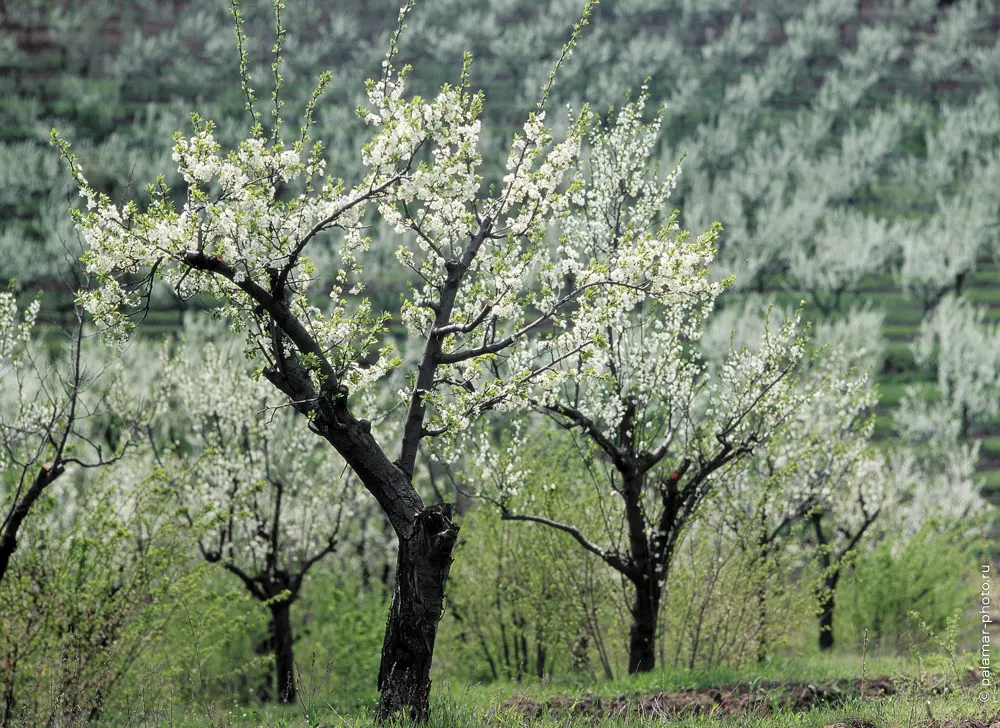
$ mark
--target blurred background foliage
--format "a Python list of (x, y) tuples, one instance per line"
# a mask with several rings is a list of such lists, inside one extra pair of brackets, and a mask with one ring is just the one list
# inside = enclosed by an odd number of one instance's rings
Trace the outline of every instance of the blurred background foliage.
[[(555, 91), (557, 102), (607, 108), (647, 81), (653, 101), (664, 103), (663, 167), (685, 162), (676, 201), (683, 226), (698, 231), (717, 219), (723, 224), (719, 273), (736, 273), (736, 291), (724, 300), (734, 305), (749, 290), (789, 307), (807, 299), (807, 318), (842, 320), (859, 306), (881, 314), (882, 353), (875, 365), (881, 396), (877, 435), (890, 432), (893, 408), (910, 387), (929, 400), (941, 395), (935, 357), (915, 358), (912, 344), (936, 303), (949, 292), (959, 293), (991, 322), (1000, 314), (996, 183), (1000, 114), (996, 93), (1000, 81), (999, 10), (985, 1), (817, 0), (808, 3), (662, 0), (608, 0), (597, 7), (584, 44), (562, 73)], [(21, 0), (3, 9), (0, 24), (0, 277), (16, 278), (22, 290), (46, 289), (44, 311), (55, 320), (68, 311), (80, 272), (74, 263), (80, 248), (65, 211), (74, 194), (47, 137), (53, 126), (79, 149), (92, 182), (116, 199), (138, 196), (159, 171), (171, 178), (170, 135), (189, 128), (191, 110), (217, 121), (223, 142), (240, 138), (247, 128), (229, 3), (134, 0), (123, 4)], [(557, 50), (581, 10), (576, 0), (544, 2), (428, 0), (411, 16), (402, 47), (403, 59), (414, 64), (411, 89), (425, 94), (456, 78), (464, 49), (473, 51), (472, 83), (486, 91), (486, 147), (496, 155), (530, 110)], [(377, 73), (396, 11), (393, 2), (340, 3), (300, 0), (286, 7), (285, 94), (290, 119), (303, 106), (320, 70), (333, 69), (334, 79), (318, 108), (317, 138), (325, 140), (331, 173), (356, 179), (365, 130), (353, 111), (363, 99), (363, 80)], [(244, 2), (254, 80), (267, 90), (274, 8), (265, 0)], [(405, 284), (389, 239), (371, 252), (369, 296), (392, 308)], [(1000, 439), (992, 406), (969, 434), (983, 438), (983, 481), (992, 493), (1000, 484)], [(182, 321), (177, 302), (165, 295), (143, 329), (151, 336), (171, 330)], [(566, 118), (555, 110), (549, 120), (558, 127)]]

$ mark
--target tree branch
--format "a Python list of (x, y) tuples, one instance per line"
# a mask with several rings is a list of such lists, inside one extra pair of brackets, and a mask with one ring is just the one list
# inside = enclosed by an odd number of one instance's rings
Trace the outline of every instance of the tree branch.
[(578, 427), (600, 447), (608, 456), (617, 461), (625, 455), (597, 426), (591, 419), (578, 410), (570, 406), (557, 403), (550, 405), (540, 405), (532, 399), (532, 404), (550, 412), (566, 417), (570, 420), (569, 426), (562, 425), (568, 429)]
[(0, 538), (0, 583), (8, 570), (10, 560), (17, 547), (17, 538), (18, 532), (24, 520), (35, 503), (46, 488), (64, 472), (63, 466), (58, 463), (52, 468), (40, 467), (31, 486), (17, 503), (12, 511)]
[(287, 304), (273, 295), (248, 277), (237, 282), (234, 269), (225, 261), (198, 251), (188, 250), (184, 256), (184, 262), (192, 268), (216, 274), (232, 282), (269, 314), (272, 319), (281, 330), (303, 354), (310, 354), (316, 357), (323, 380), (322, 389), (324, 394), (341, 394), (341, 386), (334, 370), (322, 348), (305, 327), (288, 309)]
[(458, 261), (449, 261), (446, 265), (448, 274), (442, 287), (437, 305), (434, 325), (428, 335), (417, 371), (417, 375), (405, 420), (399, 455), (395, 464), (411, 478), (414, 471), (419, 444), (425, 433), (423, 425), (426, 414), (425, 395), (433, 390), (436, 370), (441, 361), (442, 349), (445, 335), (439, 331), (449, 325), (458, 292), (465, 274), (492, 230), (492, 219), (485, 216)]
[(629, 578), (635, 575), (636, 571), (633, 565), (623, 560), (619, 554), (600, 547), (587, 539), (579, 529), (573, 526), (542, 517), (527, 515), (514, 514), (502, 506), (501, 511), (501, 519), (509, 521), (521, 521), (537, 523), (561, 531), (570, 535), (586, 550), (599, 557), (610, 566)]
[(511, 346), (520, 338), (547, 321), (564, 305), (588, 289), (599, 286), (619, 286), (639, 290), (644, 290), (646, 286), (639, 286), (608, 280), (600, 280), (591, 282), (578, 287), (558, 300), (544, 313), (517, 331), (502, 339), (471, 349), (448, 353), (441, 353), (438, 358), (438, 363), (447, 364), (459, 363), (476, 357), (499, 352)]

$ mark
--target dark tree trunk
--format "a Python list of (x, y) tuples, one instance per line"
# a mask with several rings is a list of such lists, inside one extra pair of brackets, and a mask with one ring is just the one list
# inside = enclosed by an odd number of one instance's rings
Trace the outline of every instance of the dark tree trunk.
[(629, 675), (653, 670), (655, 663), (655, 638), (660, 598), (660, 587), (648, 578), (640, 577), (640, 582), (636, 584), (636, 598), (633, 610), (633, 617), (630, 635), (630, 645), (628, 667)]
[(12, 556), (18, 545), (17, 537), (24, 520), (44, 490), (62, 474), (64, 470), (62, 464), (58, 463), (51, 468), (43, 466), (39, 470), (29, 488), (11, 510), (5, 526), (0, 537), (0, 582), (2, 582), (8, 569)]
[(16, 653), (7, 661), (5, 666), (11, 670), (5, 677), (6, 682), (4, 686), (3, 707), (2, 715), (0, 715), (0, 728), (8, 728), (13, 724), (14, 720), (15, 702), (14, 685), (17, 663)]
[[(757, 644), (757, 662), (761, 664), (765, 663), (767, 658), (767, 589), (766, 568), (762, 568), (757, 594), (758, 627)], [(759, 563), (761, 567), (766, 567), (769, 554), (770, 541), (767, 534), (766, 515), (762, 509), (760, 515), (760, 524), (761, 530), (757, 543)]]
[(271, 604), (272, 620), (272, 644), (275, 661), (277, 695), (278, 701), (284, 703), (293, 703), (296, 698), (296, 691), (294, 675), (293, 635), (290, 617), (291, 601), (286, 600)]
[(381, 719), (405, 716), (416, 722), (425, 722), (428, 717), (429, 675), (438, 625), (443, 612), (445, 587), (452, 560), (452, 554), (459, 529), (451, 520), (451, 505), (435, 504), (420, 511), (409, 538), (400, 537), (392, 602), (387, 623), (378, 681)]
[(767, 619), (766, 590), (762, 585), (758, 590), (757, 594), (758, 618), (758, 627), (757, 662), (761, 664), (765, 663), (767, 659)]
[(835, 644), (834, 624), (835, 593), (839, 581), (842, 559), (854, 546), (874, 519), (868, 519), (863, 527), (857, 532), (843, 552), (835, 554), (831, 551), (830, 543), (824, 532), (821, 513), (816, 513), (811, 517), (819, 546), (819, 563), (822, 569), (822, 583), (817, 587), (819, 632), (818, 643), (821, 651), (831, 650)]
[(835, 593), (839, 579), (839, 570), (824, 578), (823, 587), (819, 595), (819, 637), (818, 642), (820, 650), (829, 650), (833, 648), (835, 643), (834, 624)]
[[(273, 671), (269, 670), (263, 674), (256, 689), (256, 695), (258, 700), (263, 703), (269, 703), (273, 700), (274, 692)], [(266, 637), (258, 641), (254, 648), (254, 654), (260, 656), (264, 656), (272, 652), (273, 638), (273, 617), (272, 622), (268, 627), (268, 633)]]
[[(654, 558), (648, 536), (649, 526), (641, 500), (645, 480), (644, 473), (631, 464), (625, 469), (618, 467), (623, 477), (623, 488), (626, 522), (628, 526), (630, 558), (634, 571), (629, 577), (635, 588), (635, 600), (632, 610), (632, 624), (630, 632), (628, 670), (629, 674), (651, 671), (655, 665), (655, 636), (659, 605), (660, 590), (656, 580)], [(634, 402), (629, 399), (621, 427), (628, 428), (634, 416)], [(630, 442), (627, 430), (623, 429), (620, 436), (623, 443)]]

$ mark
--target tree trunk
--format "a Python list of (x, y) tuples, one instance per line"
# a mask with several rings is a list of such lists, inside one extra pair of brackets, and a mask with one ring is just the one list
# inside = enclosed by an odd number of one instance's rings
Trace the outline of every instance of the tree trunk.
[(5, 667), (9, 668), (9, 674), (5, 676), (5, 680), (3, 702), (3, 711), (0, 715), (0, 728), (8, 728), (13, 725), (14, 721), (15, 701), (15, 680), (17, 664), (17, 658), (16, 654), (5, 660)]
[(636, 585), (636, 598), (633, 610), (633, 617), (630, 635), (630, 646), (628, 666), (629, 674), (651, 671), (655, 665), (655, 637), (660, 597), (660, 590), (657, 584), (652, 583), (650, 577), (640, 577), (640, 581)]
[[(648, 534), (650, 529), (641, 501), (646, 474), (634, 467), (619, 468), (623, 479), (623, 494), (629, 538), (630, 561), (635, 570), (630, 576), (635, 588), (635, 601), (633, 605), (629, 647), (628, 674), (651, 671), (655, 665), (655, 637), (659, 605), (660, 592), (654, 563), (660, 562), (652, 554)], [(630, 423), (634, 414), (634, 402), (629, 399), (623, 424)], [(627, 441), (627, 436), (623, 432), (622, 439)]]
[(761, 568), (760, 580), (757, 593), (758, 629), (757, 642), (757, 664), (764, 664), (767, 658), (767, 564), (770, 548), (770, 541), (767, 534), (766, 513), (762, 508), (760, 514), (760, 532), (757, 543), (759, 564)]
[(767, 619), (766, 590), (763, 584), (758, 588), (757, 595), (758, 619), (757, 652), (756, 658), (759, 665), (767, 662)]
[(819, 637), (818, 642), (820, 650), (831, 650), (835, 645), (834, 625), (835, 593), (839, 579), (839, 570), (824, 578), (823, 588), (819, 595)]
[[(258, 700), (262, 703), (270, 703), (273, 699), (273, 693), (274, 685), (272, 668), (268, 668), (268, 671), (263, 673), (256, 689), (256, 695)], [(260, 656), (264, 656), (273, 650), (273, 616), (272, 621), (268, 626), (268, 631), (267, 636), (257, 642), (254, 648), (254, 654)]]
[(291, 603), (290, 599), (271, 604), (272, 620), (272, 646), (274, 651), (277, 693), (278, 701), (282, 703), (293, 703), (296, 698), (296, 691), (294, 673), (293, 636), (290, 617)]
[(50, 468), (45, 466), (40, 468), (31, 485), (11, 510), (5, 526), (0, 534), (0, 583), (4, 579), (12, 557), (18, 545), (18, 533), (24, 520), (44, 490), (64, 472), (64, 467), (60, 462)]
[(400, 536), (393, 596), (386, 628), (378, 680), (381, 719), (406, 717), (416, 722), (426, 722), (429, 710), (430, 670), (438, 625), (443, 612), (445, 587), (459, 528), (451, 521), (452, 510), (450, 504), (436, 504), (425, 508), (418, 514), (408, 539)]

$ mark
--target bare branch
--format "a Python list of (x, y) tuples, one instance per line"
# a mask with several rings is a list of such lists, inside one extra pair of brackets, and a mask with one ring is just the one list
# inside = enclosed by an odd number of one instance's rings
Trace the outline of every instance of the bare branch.
[(515, 521), (523, 521), (537, 523), (561, 531), (570, 535), (586, 550), (596, 555), (622, 574), (630, 578), (637, 573), (635, 567), (630, 563), (625, 561), (619, 554), (600, 547), (587, 539), (578, 528), (543, 517), (519, 514), (514, 514), (502, 507), (501, 516), (502, 520)]

